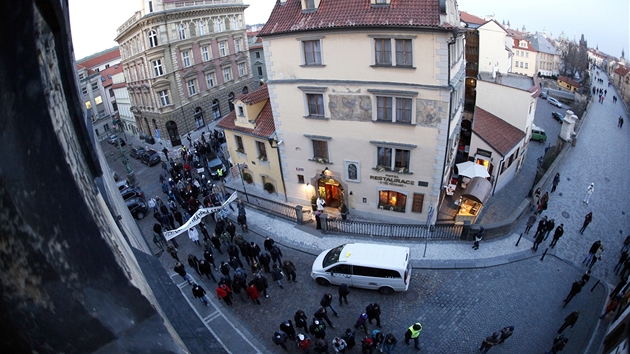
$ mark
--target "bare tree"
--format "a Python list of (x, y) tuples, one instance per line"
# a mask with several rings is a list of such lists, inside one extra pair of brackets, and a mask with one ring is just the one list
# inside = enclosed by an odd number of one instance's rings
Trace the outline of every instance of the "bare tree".
[(578, 73), (580, 77), (584, 77), (588, 68), (588, 58), (587, 51), (588, 49), (587, 44), (582, 34), (582, 37), (579, 43), (569, 42), (561, 49), (562, 59), (561, 71), (563, 75), (574, 79), (576, 73)]

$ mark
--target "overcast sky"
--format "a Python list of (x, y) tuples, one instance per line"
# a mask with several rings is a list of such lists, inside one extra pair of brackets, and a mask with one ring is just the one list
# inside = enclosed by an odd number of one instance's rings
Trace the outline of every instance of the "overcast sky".
[[(600, 50), (616, 57), (620, 56), (621, 50), (625, 49), (627, 59), (630, 45), (630, 0), (537, 0), (515, 1), (477, 0), (458, 0), (459, 9), (480, 17), (493, 14), (499, 23), (510, 21), (512, 28), (522, 29), (523, 25), (531, 32), (543, 30), (557, 38), (563, 30), (569, 39), (579, 38), (583, 33), (590, 47), (598, 46)], [(100, 51), (116, 46), (115, 38), (117, 28), (140, 9), (142, 0), (69, 0), (71, 27), (76, 59), (80, 59)], [(246, 24), (264, 23), (267, 19), (276, 0), (244, 0), (249, 6), (245, 13)]]

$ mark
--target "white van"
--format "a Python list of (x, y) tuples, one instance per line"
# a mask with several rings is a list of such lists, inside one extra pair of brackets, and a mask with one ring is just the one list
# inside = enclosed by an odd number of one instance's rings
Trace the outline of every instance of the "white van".
[(390, 294), (396, 291), (404, 291), (408, 290), (411, 273), (411, 267), (409, 261), (411, 250), (407, 247), (394, 246), (378, 244), (350, 243), (326, 250), (319, 255), (313, 263), (311, 277), (320, 285), (340, 284), (345, 283), (353, 287), (377, 290), (383, 294)]

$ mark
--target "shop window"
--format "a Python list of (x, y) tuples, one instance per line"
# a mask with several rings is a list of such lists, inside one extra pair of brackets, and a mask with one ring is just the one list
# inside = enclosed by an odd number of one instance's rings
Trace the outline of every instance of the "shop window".
[(395, 191), (379, 191), (379, 199), (378, 208), (380, 209), (387, 210), (404, 213), (406, 206), (406, 195)]

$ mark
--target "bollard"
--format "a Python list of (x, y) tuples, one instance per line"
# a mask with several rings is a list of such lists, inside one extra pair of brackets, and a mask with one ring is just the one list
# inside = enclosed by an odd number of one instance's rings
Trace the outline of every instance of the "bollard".
[(521, 233), (515, 245), (515, 247), (519, 247), (518, 246), (523, 235), (523, 233)]
[(298, 225), (302, 225), (303, 223), (303, 214), (302, 207), (301, 205), (297, 205), (295, 206), (296, 214), (296, 222)]
[(539, 260), (542, 261), (543, 261), (547, 252), (549, 248), (546, 248), (543, 254), (542, 255), (541, 259)]

